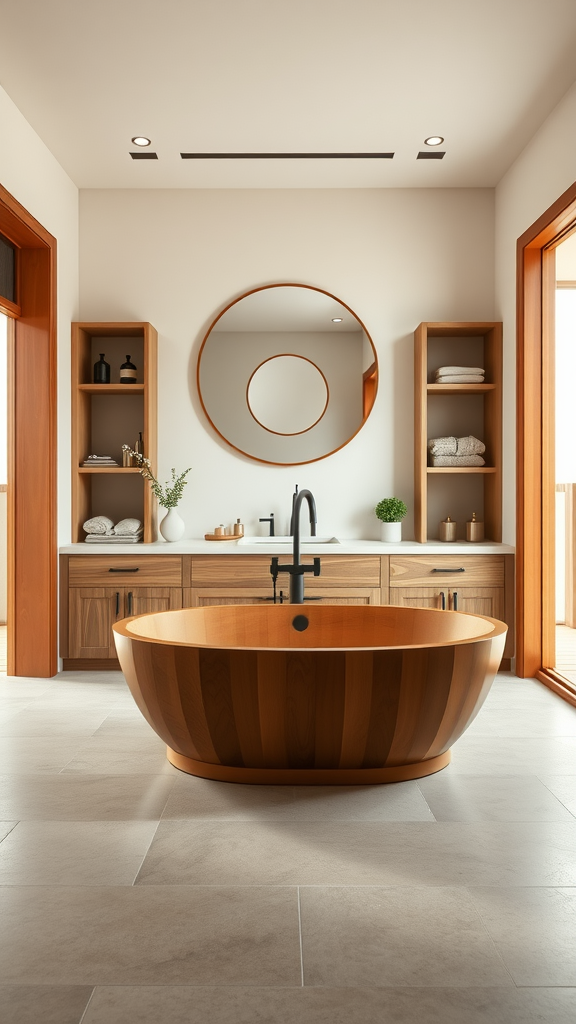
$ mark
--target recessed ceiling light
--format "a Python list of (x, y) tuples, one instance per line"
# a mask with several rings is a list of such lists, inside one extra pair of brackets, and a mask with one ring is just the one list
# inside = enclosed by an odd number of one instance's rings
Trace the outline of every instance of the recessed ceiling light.
[(339, 323), (343, 322), (343, 318), (335, 317), (337, 318), (332, 318), (332, 322), (335, 323)]
[(144, 137), (133, 137), (131, 140), (132, 143), (138, 146), (145, 147), (151, 145), (151, 139)]
[(444, 142), (444, 138), (439, 136), (432, 136), (424, 140), (424, 144), (431, 146), (436, 146), (440, 145)]

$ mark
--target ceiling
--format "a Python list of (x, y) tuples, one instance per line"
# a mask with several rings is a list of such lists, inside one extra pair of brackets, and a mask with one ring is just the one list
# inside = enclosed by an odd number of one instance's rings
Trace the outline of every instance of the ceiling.
[[(572, 0), (0, 0), (0, 83), (76, 184), (83, 188), (451, 187), (494, 186), (576, 78), (576, 3)], [(181, 160), (179, 152), (395, 152), (394, 160)], [(445, 137), (443, 160), (415, 160), (425, 138), (436, 133)], [(131, 160), (132, 135), (149, 136), (159, 160)]]

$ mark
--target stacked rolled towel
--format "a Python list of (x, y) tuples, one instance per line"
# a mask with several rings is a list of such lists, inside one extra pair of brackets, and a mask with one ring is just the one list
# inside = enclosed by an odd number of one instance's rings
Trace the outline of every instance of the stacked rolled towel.
[(428, 443), (429, 463), (432, 467), (479, 467), (485, 465), (485, 460), (481, 457), (485, 450), (484, 443), (472, 435), (459, 438), (451, 436), (430, 439)]
[(142, 540), (143, 528), (141, 521), (133, 518), (127, 518), (114, 525), (112, 520), (104, 516), (97, 516), (88, 520), (83, 524), (83, 528), (87, 535), (84, 541), (92, 543), (137, 543)]
[(485, 378), (485, 372), (484, 368), (477, 367), (448, 365), (438, 368), (435, 372), (435, 383), (483, 383)]

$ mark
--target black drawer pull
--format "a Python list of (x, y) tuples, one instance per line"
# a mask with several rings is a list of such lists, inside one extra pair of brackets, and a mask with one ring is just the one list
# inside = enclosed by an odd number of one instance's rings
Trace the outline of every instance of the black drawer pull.
[(440, 592), (440, 599), (441, 605), (440, 603), (441, 610), (446, 610), (446, 597), (444, 592)]
[(120, 609), (120, 596), (119, 592), (116, 592), (116, 617), (118, 617)]
[(456, 611), (458, 610), (458, 594), (457, 592), (453, 592), (453, 610)]
[(132, 592), (128, 592), (128, 616), (131, 616), (133, 613), (133, 596)]
[(110, 568), (107, 570), (111, 573), (135, 573), (139, 571), (139, 566), (134, 568)]
[(462, 566), (458, 568), (435, 568), (430, 571), (433, 573), (462, 573), (466, 571)]

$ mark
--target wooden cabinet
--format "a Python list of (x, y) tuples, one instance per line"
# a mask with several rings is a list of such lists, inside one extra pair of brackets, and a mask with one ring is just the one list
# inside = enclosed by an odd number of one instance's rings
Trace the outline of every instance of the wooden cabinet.
[[(415, 417), (414, 475), (415, 483), (415, 539), (421, 543), (438, 536), (438, 524), (448, 515), (459, 524), (458, 539), (465, 539), (464, 524), (476, 512), (478, 519), (485, 521), (485, 539), (500, 542), (502, 534), (502, 324), (497, 322), (454, 322), (450, 323), (421, 323), (414, 334)], [(465, 436), (473, 434), (486, 444), (485, 465), (480, 467), (428, 467), (428, 439), (440, 436)], [(485, 370), (485, 382), (464, 384), (452, 383), (438, 384), (434, 382), (434, 371), (441, 365), (482, 366)]]
[[(129, 555), (81, 554), (61, 557), (62, 600), (61, 605), (61, 652), (65, 668), (114, 668), (118, 667), (112, 633), (112, 623), (126, 616), (187, 607), (272, 603), (273, 593), (270, 566), (271, 555), (171, 555), (134, 553)], [(321, 555), (322, 576), (305, 578), (305, 600), (341, 605), (393, 604), (414, 607), (443, 607), (488, 615), (508, 622), (510, 629), (504, 656), (509, 659), (513, 651), (513, 555), (456, 555), (443, 553), (439, 555)], [(277, 593), (288, 600), (289, 578), (278, 577)], [(280, 562), (289, 561), (289, 555), (281, 555)]]
[(437, 555), (390, 556), (390, 604), (414, 607), (442, 608), (490, 616), (507, 622), (509, 627), (504, 654), (506, 660), (514, 654), (513, 555), (455, 555), (443, 554)]
[[(117, 523), (121, 518), (134, 517), (144, 522), (144, 542), (156, 540), (155, 503), (151, 490), (136, 467), (122, 467), (122, 444), (128, 444), (133, 448), (141, 431), (143, 436), (144, 455), (149, 458), (155, 473), (157, 424), (156, 397), (157, 332), (150, 324), (135, 322), (125, 323), (72, 323), (72, 541), (83, 541), (85, 537), (82, 524), (93, 515), (106, 515)], [(111, 383), (93, 384), (93, 366), (102, 351), (111, 368)], [(119, 384), (120, 367), (129, 352), (138, 370), (135, 384)], [(109, 455), (119, 463), (117, 467), (87, 467), (82, 464), (90, 454)]]

